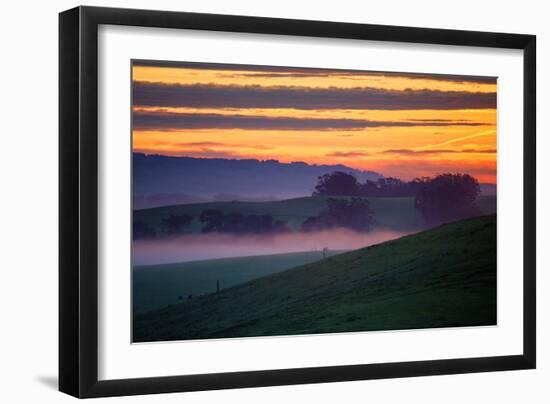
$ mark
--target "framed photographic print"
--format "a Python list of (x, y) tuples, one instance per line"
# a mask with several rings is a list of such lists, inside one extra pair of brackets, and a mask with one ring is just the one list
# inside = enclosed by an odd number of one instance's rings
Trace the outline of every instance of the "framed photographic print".
[(535, 312), (535, 36), (524, 35), (188, 13), (80, 7), (60, 13), (60, 390), (78, 398), (523, 369), (536, 367)]

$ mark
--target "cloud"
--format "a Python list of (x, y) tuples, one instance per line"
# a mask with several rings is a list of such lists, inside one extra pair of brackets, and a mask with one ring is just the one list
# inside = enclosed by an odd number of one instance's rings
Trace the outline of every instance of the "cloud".
[(223, 146), (224, 144), (220, 142), (213, 142), (206, 141), (202, 142), (198, 142), (180, 143), (179, 145), (185, 146), (200, 147), (206, 147), (219, 146)]
[(328, 157), (363, 157), (371, 155), (369, 154), (371, 153), (361, 150), (354, 150), (350, 151), (338, 151), (327, 154), (325, 155)]
[[(173, 153), (175, 155), (188, 157), (203, 158), (211, 158), (234, 159), (240, 159), (244, 157), (240, 154), (227, 150), (221, 150), (213, 148), (208, 148), (204, 148), (196, 149), (187, 149), (183, 148)], [(145, 150), (138, 150), (142, 152), (148, 152)]]
[(434, 154), (453, 153), (456, 151), (448, 149), (430, 150), (424, 150), (402, 149), (389, 149), (381, 152), (381, 154), (404, 155), (430, 155)]
[(491, 154), (496, 153), (496, 149), (464, 149), (460, 150), (454, 149), (435, 149), (425, 150), (403, 149), (389, 149), (381, 152), (381, 154), (404, 155), (435, 155), (439, 154), (462, 153), (468, 153)]
[(409, 121), (418, 122), (432, 122), (451, 123), (455, 123), (470, 122), (469, 120), (463, 119), (409, 119)]
[(497, 150), (495, 149), (481, 149), (483, 150), (475, 149), (463, 149), (459, 152), (464, 153), (473, 153), (488, 154), (492, 154), (497, 153)]
[(221, 142), (210, 142), (207, 141), (203, 142), (196, 142), (178, 143), (174, 145), (181, 147), (192, 147), (209, 148), (213, 147), (232, 148), (246, 149), (265, 150), (269, 150), (274, 148), (270, 145), (237, 144), (233, 143), (229, 144)]
[(143, 60), (133, 60), (133, 66), (159, 67), (176, 68), (198, 69), (222, 71), (228, 71), (230, 76), (237, 77), (327, 77), (334, 75), (339, 76), (348, 76), (352, 77), (361, 76), (398, 77), (403, 78), (459, 82), (461, 83), (496, 84), (496, 77), (481, 76), (454, 75), (419, 73), (395, 72), (331, 69), (273, 66), (227, 64), (188, 62), (159, 61)]
[(421, 148), (426, 149), (432, 147), (436, 147), (447, 146), (447, 145), (478, 137), (484, 137), (482, 136), (492, 135), (496, 133), (494, 129), (486, 131), (485, 131), (468, 135), (455, 138), (442, 142), (436, 144), (426, 145)]
[(188, 85), (142, 82), (133, 82), (133, 102), (135, 106), (214, 108), (290, 108), (311, 110), (312, 109), (370, 109), (393, 110), (412, 109), (416, 110), (425, 109), (447, 110), (462, 109), (496, 108), (496, 93), (479, 93), (452, 91), (412, 90), (387, 90), (371, 88), (320, 88), (280, 86), (276, 87), (221, 85), (212, 84), (208, 85), (200, 84)]
[(303, 131), (312, 130), (318, 131), (325, 130), (351, 130), (382, 127), (405, 127), (428, 126), (481, 126), (486, 124), (473, 122), (414, 122), (392, 121), (376, 121), (356, 119), (314, 118), (276, 117), (261, 116), (189, 113), (178, 113), (162, 111), (134, 111), (133, 116), (133, 128), (137, 130), (174, 130), (197, 129), (230, 129), (265, 130), (299, 130)]
[(322, 70), (310, 69), (313, 71), (304, 70), (302, 71), (287, 71), (259, 73), (255, 72), (249, 73), (233, 73), (225, 74), (224, 77), (239, 78), (278, 78), (282, 77), (303, 78), (311, 78), (309, 77), (321, 78), (338, 77), (351, 80), (364, 80), (365, 77), (379, 77), (383, 80), (385, 78), (402, 78), (414, 80), (427, 80), (451, 82), (465, 84), (496, 84), (496, 78), (492, 77), (469, 76), (425, 74), (380, 72), (358, 71)]

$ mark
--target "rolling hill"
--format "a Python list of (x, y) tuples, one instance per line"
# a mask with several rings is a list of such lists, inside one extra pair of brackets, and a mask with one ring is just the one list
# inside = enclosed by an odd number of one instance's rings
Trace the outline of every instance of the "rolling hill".
[(464, 326), (496, 325), (496, 215), (488, 215), (443, 225), (433, 229), (377, 245), (342, 254), (264, 277), (212, 294), (133, 317), (133, 342), (303, 334)]
[(132, 173), (134, 202), (140, 208), (168, 205), (175, 200), (195, 200), (206, 201), (239, 199), (244, 200), (277, 200), (293, 198), (311, 194), (319, 176), (335, 171), (345, 171), (353, 174), (362, 182), (379, 179), (381, 175), (372, 171), (364, 171), (341, 165), (319, 165), (300, 162), (284, 163), (274, 160), (181, 157), (133, 153)]
[[(238, 212), (244, 214), (271, 214), (275, 220), (282, 220), (293, 230), (298, 230), (304, 221), (309, 217), (318, 215), (322, 211), (326, 209), (328, 197), (303, 197), (288, 200), (264, 202), (243, 202), (239, 201), (199, 203), (159, 207), (155, 208), (135, 210), (133, 220), (145, 223), (158, 231), (161, 220), (171, 215), (181, 215), (188, 214), (193, 216), (193, 220), (187, 230), (194, 233), (199, 233), (203, 225), (199, 220), (200, 213), (207, 209), (215, 209), (225, 213)], [(373, 215), (373, 228), (401, 231), (413, 231), (422, 229), (424, 226), (422, 217), (414, 206), (414, 197), (394, 197), (392, 198), (368, 198)], [(483, 214), (491, 214), (496, 212), (496, 196), (479, 196), (478, 204)]]

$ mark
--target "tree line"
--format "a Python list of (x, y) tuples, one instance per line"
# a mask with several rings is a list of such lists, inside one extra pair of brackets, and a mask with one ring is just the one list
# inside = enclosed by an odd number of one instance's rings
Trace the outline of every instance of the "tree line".
[(322, 196), (381, 197), (415, 197), (414, 204), (426, 221), (431, 225), (478, 215), (479, 211), (477, 204), (477, 199), (480, 193), (480, 188), (478, 180), (468, 174), (456, 173), (447, 173), (438, 175), (434, 177), (426, 177), (416, 178), (409, 182), (394, 178), (381, 178), (376, 181), (368, 180), (364, 183), (360, 183), (353, 174), (337, 171), (319, 177), (312, 196)]
[(414, 197), (423, 186), (430, 178), (429, 177), (417, 178), (407, 182), (393, 177), (383, 177), (376, 180), (377, 181), (369, 180), (361, 184), (353, 174), (339, 171), (338, 171), (318, 177), (318, 182), (312, 195), (315, 196), (345, 196), (378, 197)]
[[(373, 216), (368, 197), (414, 197), (414, 205), (429, 226), (479, 215), (479, 210), (476, 202), (480, 191), (479, 182), (468, 174), (448, 173), (430, 177), (417, 178), (408, 182), (395, 178), (382, 178), (375, 181), (368, 180), (364, 183), (360, 183), (353, 174), (337, 171), (319, 177), (312, 196), (317, 197), (327, 197), (327, 208), (316, 216), (309, 217), (301, 224), (300, 231), (309, 232), (337, 228), (344, 228), (359, 232), (367, 232), (371, 230), (373, 222)], [(210, 208), (202, 211), (198, 217), (202, 233), (226, 233), (238, 235), (251, 234), (277, 234), (291, 231), (286, 222), (275, 219), (271, 214), (245, 214), (238, 212), (226, 213), (220, 210)], [(145, 239), (178, 235), (191, 233), (190, 227), (194, 217), (188, 214), (170, 215), (162, 219), (157, 228), (141, 221), (133, 221), (133, 239)]]
[[(280, 233), (290, 231), (285, 222), (280, 220), (275, 220), (272, 215), (268, 214), (255, 215), (255, 214), (246, 215), (238, 212), (225, 213), (216, 209), (206, 209), (200, 213), (198, 218), (202, 225), (201, 233), (226, 233), (238, 235), (251, 234), (269, 234)], [(191, 230), (189, 228), (193, 220), (193, 216), (188, 214), (181, 215), (171, 215), (162, 219), (157, 229), (150, 225), (141, 221), (134, 221), (133, 226), (133, 237), (135, 240), (140, 239), (148, 239), (160, 237), (168, 237), (177, 235), (190, 234)]]

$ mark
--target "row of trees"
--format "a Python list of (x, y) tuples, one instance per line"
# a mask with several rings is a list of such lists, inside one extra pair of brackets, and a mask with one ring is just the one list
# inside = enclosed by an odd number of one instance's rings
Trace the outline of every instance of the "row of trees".
[(428, 178), (417, 178), (408, 182), (393, 177), (381, 178), (375, 181), (369, 179), (364, 183), (360, 183), (353, 174), (338, 171), (318, 177), (318, 182), (312, 196), (344, 196), (383, 197), (400, 197), (415, 196)]
[[(425, 189), (426, 185), (437, 179), (439, 183), (446, 182), (454, 184), (464, 182), (470, 189), (475, 191), (475, 187), (479, 187), (476, 179), (467, 174), (444, 174), (433, 177), (424, 177), (416, 178), (410, 181), (403, 181), (395, 177), (380, 178), (376, 181), (368, 180), (364, 183), (360, 183), (353, 174), (338, 171), (318, 177), (319, 178), (312, 196), (352, 196), (375, 197), (416, 197), (421, 189)], [(472, 184), (475, 181), (477, 185)]]
[(245, 215), (237, 212), (225, 213), (215, 209), (209, 209), (202, 212), (200, 216), (200, 221), (205, 224), (202, 230), (203, 233), (218, 232), (236, 234), (243, 234), (252, 233), (256, 234), (279, 233), (284, 232), (289, 230), (284, 221), (276, 220), (270, 214), (256, 215)]
[[(269, 214), (257, 215), (246, 215), (236, 212), (227, 213), (214, 209), (207, 209), (200, 213), (199, 219), (203, 226), (201, 230), (204, 234), (214, 232), (236, 234), (258, 234), (279, 233), (289, 231), (289, 229), (284, 221), (276, 220)], [(167, 237), (176, 235), (187, 234), (191, 232), (189, 228), (193, 220), (193, 216), (186, 214), (181, 215), (171, 215), (162, 219), (157, 230), (148, 224), (141, 221), (134, 221), (133, 226), (133, 237), (135, 240), (140, 239), (149, 239), (159, 237)]]
[(301, 226), (301, 230), (307, 232), (323, 230), (334, 228), (344, 228), (360, 232), (368, 232), (372, 224), (372, 212), (368, 200), (363, 198), (353, 197), (349, 200), (343, 199), (334, 199), (332, 198), (327, 200), (327, 210), (323, 211), (318, 216), (308, 217)]
[(476, 201), (480, 192), (479, 183), (475, 178), (467, 174), (454, 174), (448, 173), (430, 177), (415, 178), (414, 180), (407, 182), (394, 178), (382, 178), (376, 181), (367, 181), (362, 185), (353, 174), (337, 171), (320, 177), (312, 196), (333, 196), (372, 197), (381, 196), (392, 197), (415, 196), (415, 205), (427, 222), (433, 224), (456, 220), (477, 215), (479, 211)]
[[(188, 214), (184, 214), (182, 215), (171, 215), (162, 219), (159, 226), (159, 234), (165, 236), (188, 233), (187, 227), (189, 227), (194, 217)], [(141, 221), (133, 221), (133, 239), (148, 239), (158, 237), (157, 231), (150, 225)]]

